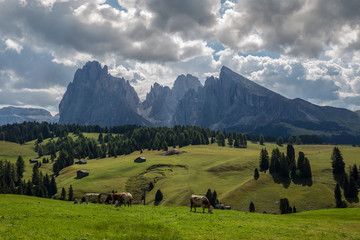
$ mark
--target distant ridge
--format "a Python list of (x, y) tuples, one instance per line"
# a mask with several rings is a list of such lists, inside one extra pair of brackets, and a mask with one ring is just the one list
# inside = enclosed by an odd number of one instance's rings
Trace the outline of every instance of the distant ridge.
[(106, 65), (102, 68), (100, 64), (95, 62), (89, 62), (75, 73), (74, 80), (69, 85), (59, 106), (60, 118), (60, 123), (95, 124), (102, 126), (111, 126), (127, 124), (166, 126), (181, 125), (193, 125), (210, 128), (215, 130), (240, 131), (250, 134), (260, 134), (275, 136), (304, 135), (320, 135), (325, 137), (350, 135), (355, 137), (360, 135), (360, 119), (359, 114), (346, 109), (339, 108), (318, 106), (301, 99), (288, 99), (234, 72), (225, 66), (221, 68), (219, 78), (208, 77), (203, 87), (195, 76), (188, 75), (180, 75), (176, 80), (172, 88), (161, 86), (156, 82), (146, 97), (145, 101), (141, 103), (135, 91), (129, 83), (122, 78), (115, 78), (108, 73)]
[(13, 123), (32, 122), (34, 121), (39, 122), (51, 122), (55, 121), (51, 114), (47, 110), (43, 109), (33, 108), (27, 108), (15, 107), (9, 106), (11, 107), (5, 107), (0, 109), (0, 125), (12, 124)]

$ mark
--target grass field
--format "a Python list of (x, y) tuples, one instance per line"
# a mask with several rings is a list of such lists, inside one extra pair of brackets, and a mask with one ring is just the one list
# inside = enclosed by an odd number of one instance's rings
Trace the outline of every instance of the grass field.
[[(188, 146), (180, 149), (186, 152), (180, 155), (168, 156), (161, 156), (158, 151), (144, 151), (141, 155), (138, 151), (129, 155), (110, 158), (89, 160), (87, 165), (73, 165), (62, 170), (60, 174), (56, 179), (58, 186), (58, 195), (63, 186), (67, 191), (71, 184), (75, 192), (75, 197), (79, 198), (84, 192), (94, 192), (129, 191), (133, 194), (137, 203), (141, 201), (141, 189), (151, 181), (154, 183), (155, 187), (152, 191), (147, 193), (147, 205), (153, 205), (156, 191), (160, 189), (165, 197), (159, 205), (166, 206), (187, 206), (189, 197), (192, 193), (199, 194), (205, 194), (207, 189), (216, 190), (220, 201), (225, 204), (229, 204), (236, 210), (247, 211), (251, 201), (255, 203), (256, 212), (279, 213), (279, 198), (288, 198), (291, 206), (295, 205), (298, 211), (330, 208), (334, 207), (334, 192), (335, 182), (332, 175), (330, 158), (334, 145), (295, 145), (296, 154), (300, 151), (304, 152), (310, 161), (313, 175), (313, 181), (311, 186), (296, 185), (292, 181), (288, 187), (274, 181), (271, 175), (261, 173), (259, 178), (256, 182), (253, 177), (255, 167), (258, 167), (260, 150), (262, 147), (266, 147), (270, 154), (272, 149), (279, 146), (268, 143), (263, 146), (249, 142), (247, 149), (241, 149), (225, 147), (220, 147), (216, 145)], [(0, 142), (0, 158), (15, 162), (19, 153), (23, 154), (26, 165), (26, 172), (25, 177), (30, 177), (32, 166), (28, 163), (28, 158), (37, 157), (33, 149), (33, 142), (22, 145), (4, 142)], [(351, 164), (360, 165), (360, 147), (338, 146), (342, 153), (347, 167)], [(76, 179), (76, 172), (80, 169), (88, 170), (90, 175), (82, 179)], [(40, 169), (51, 174), (52, 164), (43, 164)], [(139, 156), (145, 156), (147, 161), (143, 163), (134, 163), (134, 159)], [(360, 203), (350, 203), (348, 207), (360, 207)], [(286, 151), (286, 144), (283, 147), (279, 147), (280, 151)], [(91, 134), (87, 137), (97, 138), (98, 135)]]
[(172, 207), (135, 205), (129, 208), (127, 207), (115, 208), (111, 205), (93, 204), (76, 205), (69, 202), (24, 196), (10, 195), (0, 195), (0, 239), (333, 239), (360, 239), (360, 209), (341, 209), (319, 210), (287, 215), (277, 215), (234, 211), (214, 210), (214, 214), (190, 212), (188, 207)]

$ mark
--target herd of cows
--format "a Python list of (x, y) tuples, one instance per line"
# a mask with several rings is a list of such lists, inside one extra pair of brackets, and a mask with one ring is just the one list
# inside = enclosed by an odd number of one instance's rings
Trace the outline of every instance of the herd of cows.
[[(131, 193), (123, 192), (121, 193), (111, 193), (107, 195), (105, 200), (103, 202), (102, 197), (105, 194), (97, 193), (85, 193), (79, 202), (81, 204), (85, 202), (87, 203), (85, 204), (92, 203), (96, 203), (115, 204), (115, 207), (121, 207), (121, 205), (131, 207), (133, 198)], [(203, 209), (203, 213), (205, 212), (205, 208), (207, 208), (208, 212), (212, 214), (212, 209), (214, 208), (210, 203), (207, 197), (195, 195), (193, 194), (190, 198), (190, 210), (191, 212), (194, 207), (194, 212), (196, 212), (196, 207), (202, 207)]]

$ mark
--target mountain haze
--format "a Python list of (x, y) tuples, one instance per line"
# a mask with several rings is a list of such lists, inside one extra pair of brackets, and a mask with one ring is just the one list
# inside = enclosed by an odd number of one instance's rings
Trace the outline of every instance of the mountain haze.
[(98, 62), (89, 62), (81, 69), (77, 70), (73, 81), (69, 85), (59, 106), (60, 116), (60, 123), (95, 124), (103, 126), (112, 126), (126, 124), (169, 126), (176, 124), (185, 125), (195, 125), (214, 129), (245, 132), (251, 134), (260, 134), (278, 136), (309, 134), (323, 135), (328, 137), (334, 135), (360, 135), (360, 118), (358, 114), (349, 110), (340, 108), (318, 106), (301, 99), (288, 99), (243, 77), (226, 67), (222, 67), (219, 77), (208, 77), (203, 87), (196, 77), (189, 75), (180, 75), (176, 80), (172, 88), (155, 83), (147, 95), (145, 101), (141, 103), (133, 87), (122, 78), (115, 78), (108, 73), (106, 65), (102, 68)]
[(39, 122), (52, 122), (55, 120), (54, 119), (51, 114), (47, 110), (43, 109), (31, 108), (9, 107), (5, 107), (0, 109), (0, 125), (12, 124), (13, 123), (32, 122), (34, 121)]

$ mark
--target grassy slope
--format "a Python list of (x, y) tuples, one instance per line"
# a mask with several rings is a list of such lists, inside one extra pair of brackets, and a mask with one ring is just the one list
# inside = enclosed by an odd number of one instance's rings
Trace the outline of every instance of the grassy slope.
[(114, 206), (93, 204), (75, 205), (70, 202), (43, 199), (25, 196), (7, 195), (0, 195), (0, 239), (360, 239), (360, 209), (342, 209), (322, 210), (286, 215), (253, 214), (235, 211), (214, 210), (214, 214), (190, 213), (188, 207), (160, 207), (136, 205), (130, 208), (114, 208)]
[[(57, 180), (59, 191), (64, 186), (67, 190), (71, 183), (75, 192), (75, 197), (79, 197), (85, 192), (131, 191), (136, 197), (136, 201), (140, 201), (140, 190), (142, 185), (149, 181), (156, 182), (154, 190), (147, 194), (147, 204), (153, 204), (156, 190), (160, 188), (164, 195), (161, 205), (174, 206), (183, 206), (188, 205), (188, 198), (192, 193), (205, 194), (208, 188), (217, 191), (219, 200), (226, 204), (231, 204), (234, 209), (247, 211), (250, 201), (254, 202), (257, 212), (268, 212), (273, 213), (278, 212), (279, 199), (285, 197), (289, 198), (291, 206), (295, 205), (298, 211), (326, 208), (330, 208), (334, 206), (333, 190), (335, 185), (332, 176), (330, 158), (333, 146), (323, 145), (309, 145), (295, 146), (296, 153), (302, 150), (310, 160), (313, 174), (313, 185), (309, 187), (291, 183), (288, 188), (284, 188), (282, 184), (275, 183), (271, 176), (261, 173), (259, 180), (255, 181), (253, 177), (254, 168), (258, 166), (259, 152), (263, 146), (249, 143), (248, 149), (239, 149), (226, 147), (222, 148), (215, 145), (203, 146), (189, 146), (181, 149), (187, 153), (176, 156), (160, 156), (157, 151), (145, 151), (141, 155), (147, 158), (146, 163), (134, 163), (133, 160), (140, 155), (139, 152), (116, 158), (89, 160), (87, 165), (74, 165), (62, 170)], [(0, 142), (1, 155), (4, 154), (5, 158), (15, 162), (20, 148), (28, 151), (28, 156), (36, 156), (30, 143), (21, 146), (16, 144)], [(351, 164), (360, 164), (360, 147), (340, 146), (347, 166)], [(79, 169), (90, 170), (90, 176), (82, 179), (75, 179), (76, 173)], [(187, 167), (159, 167), (149, 171), (145, 169), (157, 164), (181, 165)], [(26, 164), (26, 177), (30, 176), (32, 167), (24, 156)], [(41, 169), (45, 172), (51, 172), (52, 164), (42, 164)], [(266, 143), (265, 147), (271, 152), (275, 145)], [(360, 204), (352, 203), (350, 207), (359, 207)], [(280, 148), (281, 151), (286, 151), (286, 146)], [(91, 137), (97, 138), (97, 134)], [(12, 148), (7, 146), (12, 144)]]
[[(297, 152), (302, 150), (311, 161), (313, 176), (313, 185), (309, 187), (291, 183), (288, 188), (284, 188), (282, 184), (275, 183), (271, 176), (262, 173), (258, 182), (253, 179), (254, 168), (258, 166), (259, 153), (262, 146), (250, 143), (248, 149), (222, 148), (215, 145), (207, 146), (191, 146), (182, 148), (186, 153), (176, 156), (159, 156), (158, 152), (146, 151), (141, 155), (147, 157), (147, 162), (138, 164), (132, 161), (141, 154), (137, 152), (127, 156), (94, 160), (89, 160), (87, 165), (75, 165), (63, 170), (58, 178), (58, 186), (67, 188), (71, 183), (75, 191), (75, 195), (79, 196), (84, 192), (110, 192), (111, 190), (135, 192), (141, 188), (143, 182), (156, 181), (154, 190), (147, 194), (147, 203), (152, 204), (157, 189), (161, 189), (164, 195), (161, 205), (174, 206), (181, 206), (188, 205), (188, 198), (192, 193), (205, 194), (208, 188), (217, 191), (220, 201), (226, 204), (231, 204), (234, 209), (248, 211), (249, 202), (253, 201), (258, 212), (265, 212), (278, 213), (279, 199), (285, 197), (289, 199), (291, 205), (295, 205), (299, 211), (334, 207), (333, 190), (335, 185), (331, 171), (330, 157), (333, 147), (325, 145), (317, 146), (295, 146)], [(347, 166), (351, 164), (360, 164), (360, 149), (348, 146), (340, 146)], [(75, 179), (77, 169), (85, 169), (90, 171), (90, 176), (82, 179)], [(147, 168), (156, 164), (163, 164), (182, 165), (187, 167), (167, 167), (157, 168), (151, 171), (146, 171)], [(265, 144), (269, 151), (277, 146), (271, 144)], [(353, 202), (350, 206), (356, 207), (360, 205)], [(286, 151), (285, 145), (279, 150)], [(139, 194), (136, 200), (140, 200)]]

